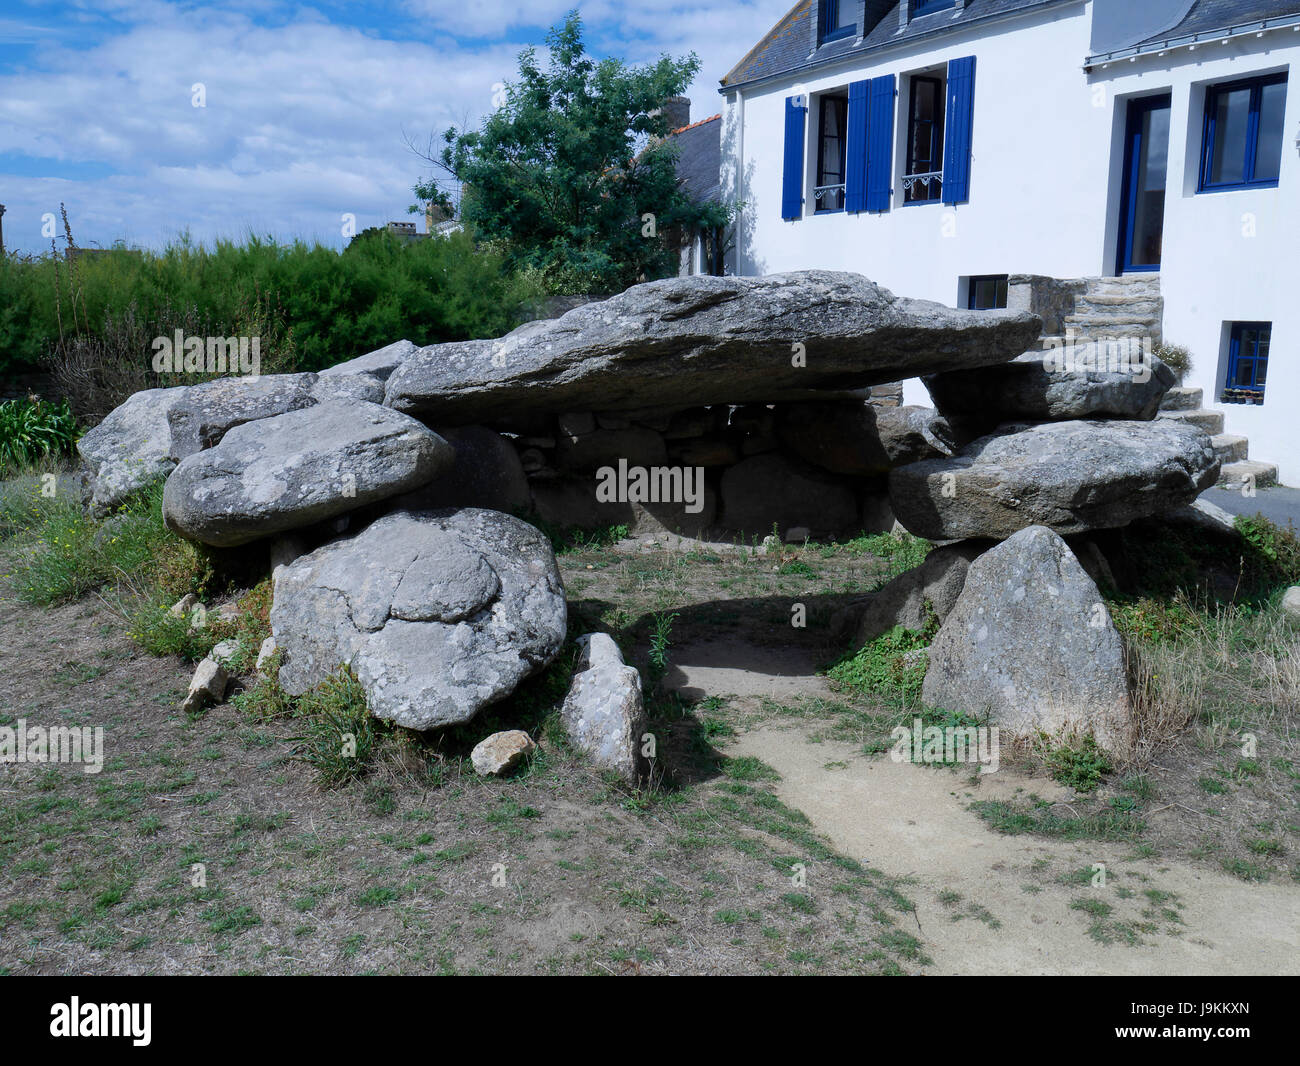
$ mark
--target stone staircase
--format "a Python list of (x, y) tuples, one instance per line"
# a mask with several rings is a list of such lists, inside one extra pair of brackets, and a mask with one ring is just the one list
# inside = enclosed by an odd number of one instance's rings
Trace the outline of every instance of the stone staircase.
[(1203, 392), (1202, 388), (1174, 387), (1165, 394), (1158, 417), (1173, 419), (1198, 425), (1211, 435), (1211, 440), (1222, 465), (1219, 483), (1220, 487), (1238, 489), (1245, 484), (1253, 484), (1256, 488), (1277, 484), (1278, 471), (1276, 464), (1249, 460), (1249, 443), (1246, 437), (1224, 433), (1224, 414), (1203, 408)]
[(1160, 344), (1163, 310), (1163, 304), (1159, 276), (1154, 273), (1116, 277), (1083, 278), (1083, 290), (1074, 297), (1074, 309), (1062, 317), (1062, 325), (1067, 335), (1073, 333), (1082, 342), (1104, 339), (1151, 337), (1153, 344)]

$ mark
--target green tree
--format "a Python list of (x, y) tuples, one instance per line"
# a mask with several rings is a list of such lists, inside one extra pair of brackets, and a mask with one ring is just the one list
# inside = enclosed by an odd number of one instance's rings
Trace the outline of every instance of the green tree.
[[(478, 239), (500, 247), (512, 266), (538, 269), (551, 289), (564, 292), (614, 292), (640, 280), (674, 274), (677, 251), (665, 237), (675, 228), (717, 224), (720, 205), (693, 205), (677, 186), (675, 144), (663, 139), (669, 131), (660, 107), (687, 88), (700, 66), (694, 53), (682, 60), (664, 56), (650, 66), (630, 67), (618, 59), (594, 60), (584, 48), (581, 17), (573, 11), (545, 38), (551, 54), (545, 70), (530, 47), (519, 55), (519, 79), (503, 87), (501, 106), (474, 131), (445, 130), (441, 152), (425, 156), (443, 173), (461, 183), (461, 219), (471, 226)], [(414, 187), (421, 200), (436, 200), (442, 192), (437, 177)]]

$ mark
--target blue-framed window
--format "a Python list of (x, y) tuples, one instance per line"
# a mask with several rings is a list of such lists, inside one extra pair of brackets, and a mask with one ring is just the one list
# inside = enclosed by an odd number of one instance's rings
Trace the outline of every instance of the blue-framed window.
[(910, 16), (914, 18), (922, 15), (953, 8), (956, 0), (910, 0)]
[(820, 97), (817, 159), (817, 180), (814, 192), (815, 213), (824, 213), (844, 210), (846, 186), (847, 96), (824, 95)]
[(972, 310), (1006, 309), (1007, 305), (1009, 275), (989, 275), (987, 276), (973, 276), (969, 280), (967, 307)]
[(929, 76), (914, 76), (911, 80), (908, 125), (908, 137), (906, 167), (903, 183), (905, 204), (939, 202), (942, 194), (944, 131), (945, 85), (941, 78)]
[(1283, 147), (1287, 73), (1215, 85), (1207, 88), (1199, 192), (1250, 187), (1277, 187)]
[(853, 5), (853, 0), (822, 0), (821, 43), (826, 43), (853, 35), (856, 29), (856, 23), (850, 20), (850, 11)]
[(1221, 401), (1228, 402), (1263, 404), (1271, 339), (1271, 322), (1238, 322), (1231, 325), (1227, 375)]

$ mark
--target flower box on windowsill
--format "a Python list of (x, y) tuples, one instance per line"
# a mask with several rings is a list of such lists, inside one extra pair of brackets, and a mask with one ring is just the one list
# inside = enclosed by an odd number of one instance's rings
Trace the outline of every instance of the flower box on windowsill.
[(1219, 401), (1225, 403), (1263, 405), (1264, 400), (1264, 394), (1263, 390), (1235, 388), (1224, 388)]

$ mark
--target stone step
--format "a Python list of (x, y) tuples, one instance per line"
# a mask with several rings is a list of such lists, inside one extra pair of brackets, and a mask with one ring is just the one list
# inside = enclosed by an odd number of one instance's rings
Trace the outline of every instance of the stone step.
[(1088, 281), (1082, 298), (1089, 298), (1095, 296), (1115, 296), (1160, 299), (1161, 289), (1158, 282), (1153, 283), (1145, 279), (1104, 279), (1097, 281)]
[(1090, 286), (1097, 285), (1110, 285), (1142, 288), (1147, 287), (1158, 289), (1161, 287), (1161, 279), (1159, 273), (1133, 273), (1118, 275), (1092, 276), (1081, 279)]
[(1203, 401), (1203, 389), (1188, 387), (1176, 386), (1169, 389), (1162, 400), (1160, 408), (1163, 411), (1174, 411), (1195, 410), (1201, 408)]
[(1084, 327), (1108, 328), (1118, 325), (1130, 324), (1148, 329), (1158, 329), (1161, 320), (1159, 316), (1130, 312), (1126, 310), (1118, 310), (1114, 313), (1104, 312), (1073, 312), (1063, 317), (1062, 321), (1066, 326), (1073, 325)]
[(1161, 345), (1161, 327), (1159, 323), (1140, 321), (1113, 319), (1104, 323), (1096, 322), (1086, 323), (1076, 322), (1066, 322), (1066, 329), (1074, 333), (1079, 340), (1136, 340), (1145, 343), (1149, 342), (1153, 349)]
[(1127, 321), (1149, 323), (1157, 326), (1162, 320), (1162, 313), (1160, 309), (1153, 309), (1143, 306), (1134, 306), (1130, 303), (1111, 305), (1086, 305), (1079, 302), (1066, 317), (1070, 319), (1088, 319), (1106, 322), (1116, 319)]
[(1276, 485), (1278, 472), (1275, 464), (1247, 460), (1224, 464), (1221, 470), (1218, 486), (1222, 488), (1239, 489), (1246, 484), (1251, 484), (1255, 489)]
[(1248, 438), (1224, 433), (1212, 435), (1211, 441), (1216, 454), (1222, 463), (1227, 464), (1242, 462), (1248, 459), (1249, 444)]
[(1224, 415), (1220, 412), (1203, 409), (1192, 410), (1159, 411), (1158, 417), (1180, 421), (1195, 425), (1212, 435), (1222, 434), (1224, 430)]
[(1114, 310), (1126, 310), (1145, 316), (1159, 316), (1163, 310), (1163, 301), (1160, 297), (1123, 293), (1089, 293), (1078, 298), (1075, 303), (1076, 313), (1088, 310), (1096, 310), (1104, 313)]

